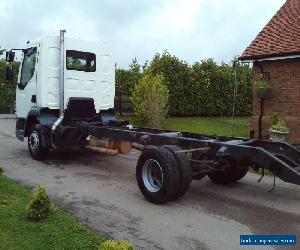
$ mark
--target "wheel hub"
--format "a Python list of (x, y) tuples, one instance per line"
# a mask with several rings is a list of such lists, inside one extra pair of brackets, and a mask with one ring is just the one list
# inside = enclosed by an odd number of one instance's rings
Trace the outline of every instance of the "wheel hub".
[(156, 160), (152, 159), (148, 159), (144, 164), (142, 168), (142, 177), (145, 187), (151, 192), (157, 192), (162, 188), (163, 180), (163, 173), (162, 169), (160, 165)]
[(29, 140), (29, 145), (31, 150), (35, 152), (38, 149), (39, 145), (39, 137), (36, 131), (35, 131), (31, 133)]

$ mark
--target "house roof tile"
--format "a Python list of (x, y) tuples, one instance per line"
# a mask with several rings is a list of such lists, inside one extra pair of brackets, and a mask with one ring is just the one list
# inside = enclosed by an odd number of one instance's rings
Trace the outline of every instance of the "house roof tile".
[(300, 55), (300, 0), (287, 0), (285, 3), (247, 48), (243, 53), (240, 58), (242, 60), (252, 60), (277, 56)]

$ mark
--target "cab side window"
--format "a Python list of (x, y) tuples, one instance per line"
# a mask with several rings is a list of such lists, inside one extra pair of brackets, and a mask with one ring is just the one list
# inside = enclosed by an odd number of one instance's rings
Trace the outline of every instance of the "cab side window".
[(71, 50), (67, 50), (66, 53), (66, 66), (67, 70), (72, 70), (90, 72), (95, 72), (96, 70), (96, 56), (94, 53), (86, 52)]

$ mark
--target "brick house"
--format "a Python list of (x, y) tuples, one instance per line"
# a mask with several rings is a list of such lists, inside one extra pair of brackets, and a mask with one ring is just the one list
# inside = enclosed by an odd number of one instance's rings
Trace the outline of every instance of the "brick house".
[(289, 142), (300, 144), (300, 0), (287, 0), (284, 4), (243, 53), (240, 58), (242, 61), (253, 62), (253, 78), (254, 82), (261, 74), (271, 87), (270, 95), (266, 98), (262, 100), (253, 91), (253, 113), (251, 125), (252, 134), (254, 133), (255, 138), (268, 138), (268, 130), (271, 125), (272, 117), (275, 111), (286, 123), (290, 130)]

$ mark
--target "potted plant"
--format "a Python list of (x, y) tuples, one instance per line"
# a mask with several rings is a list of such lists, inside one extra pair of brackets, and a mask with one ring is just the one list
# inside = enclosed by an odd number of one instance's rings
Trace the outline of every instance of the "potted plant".
[(270, 140), (276, 142), (288, 142), (289, 130), (284, 121), (281, 119), (275, 114), (273, 117), (273, 124), (269, 130)]
[(271, 87), (264, 79), (263, 75), (261, 74), (260, 74), (257, 81), (255, 81), (254, 86), (255, 91), (257, 96), (261, 99), (266, 99), (270, 91)]

